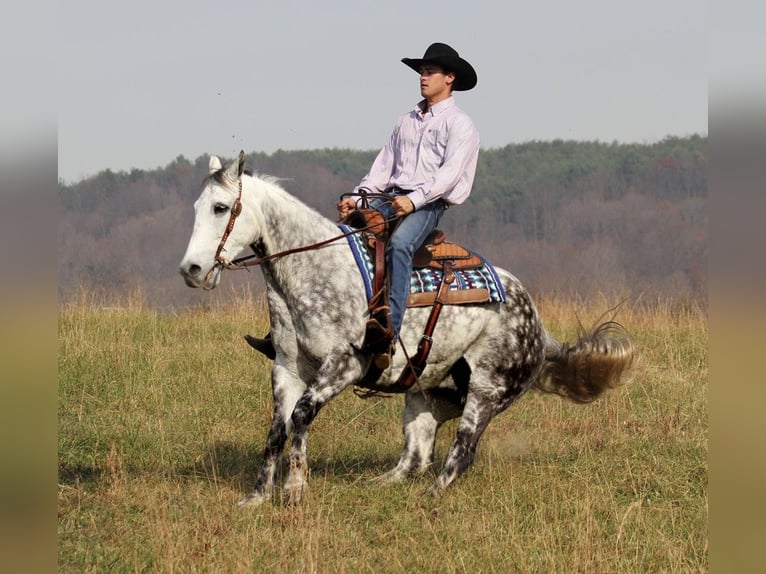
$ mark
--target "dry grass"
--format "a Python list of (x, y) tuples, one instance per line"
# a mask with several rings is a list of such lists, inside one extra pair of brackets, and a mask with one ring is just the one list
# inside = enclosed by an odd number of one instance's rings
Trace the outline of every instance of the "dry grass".
[[(311, 493), (300, 508), (285, 507), (280, 500), (251, 511), (237, 511), (234, 503), (251, 487), (270, 419), (269, 364), (242, 341), (243, 333), (263, 334), (268, 326), (262, 303), (245, 299), (235, 308), (200, 308), (177, 315), (161, 315), (147, 309), (139, 294), (112, 308), (99, 307), (85, 295), (59, 312), (59, 572), (412, 572), (707, 572), (707, 325), (704, 311), (661, 304), (621, 309), (617, 319), (632, 333), (641, 354), (629, 383), (589, 406), (575, 405), (549, 395), (529, 394), (493, 422), (480, 445), (475, 465), (440, 499), (422, 497), (434, 475), (397, 485), (371, 485), (366, 480), (386, 471), (397, 461), (401, 446), (401, 397), (361, 401), (348, 391), (327, 407), (315, 422), (310, 443)], [(571, 340), (577, 332), (577, 315), (590, 326), (608, 304), (549, 300), (538, 303), (548, 328), (559, 340)], [(441, 430), (437, 446), (437, 466), (456, 429), (453, 421)]]

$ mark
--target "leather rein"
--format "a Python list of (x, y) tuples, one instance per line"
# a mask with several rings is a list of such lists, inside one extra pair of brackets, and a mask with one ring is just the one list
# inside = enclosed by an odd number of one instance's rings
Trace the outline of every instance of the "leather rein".
[[(355, 234), (363, 232), (381, 224), (379, 222), (362, 228), (358, 228), (323, 241), (308, 245), (289, 249), (261, 257), (256, 254), (257, 249), (255, 243), (249, 246), (254, 252), (254, 254), (240, 257), (228, 262), (222, 255), (225, 250), (224, 246), (233, 229), (236, 220), (242, 210), (241, 198), (242, 194), (242, 179), (241, 175), (238, 179), (238, 193), (237, 198), (230, 211), (229, 220), (217, 248), (214, 259), (214, 265), (207, 274), (205, 282), (217, 267), (233, 270), (256, 266), (291, 254), (313, 250)], [(367, 193), (363, 190), (362, 199), (363, 203), (366, 207), (368, 197), (379, 197), (390, 198), (385, 194), (377, 194)], [(399, 217), (394, 217), (384, 221), (389, 222), (395, 221)], [(356, 194), (344, 194), (340, 197), (351, 196)]]

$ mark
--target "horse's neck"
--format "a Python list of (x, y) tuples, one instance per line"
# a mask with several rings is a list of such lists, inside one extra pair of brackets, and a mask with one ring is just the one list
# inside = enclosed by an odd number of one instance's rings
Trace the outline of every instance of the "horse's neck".
[(262, 185), (263, 189), (255, 190), (254, 196), (258, 202), (258, 210), (262, 214), (264, 227), (262, 231), (264, 246), (268, 250), (268, 254), (272, 254), (309, 245), (323, 241), (340, 233), (336, 224), (285, 191), (275, 184), (261, 179), (258, 185)]
[[(262, 183), (266, 187), (254, 191), (258, 203), (256, 211), (260, 213), (264, 254), (268, 256), (291, 250), (312, 246), (333, 238), (339, 238), (330, 246), (324, 245), (317, 248), (290, 254), (272, 260), (263, 269), (268, 283), (284, 294), (296, 296), (300, 293), (311, 292), (318, 275), (332, 269), (354, 269), (353, 256), (346, 240), (336, 224), (274, 184)], [(328, 285), (327, 297), (335, 296), (334, 289)]]

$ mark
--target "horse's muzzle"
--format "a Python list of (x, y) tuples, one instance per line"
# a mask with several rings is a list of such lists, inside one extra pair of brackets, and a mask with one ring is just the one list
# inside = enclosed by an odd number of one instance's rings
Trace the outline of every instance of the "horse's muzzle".
[(203, 275), (201, 266), (194, 264), (188, 264), (182, 263), (179, 267), (179, 272), (182, 276), (186, 285), (192, 288), (198, 288), (211, 289), (216, 288), (220, 273), (220, 270), (216, 267), (211, 268), (207, 273)]

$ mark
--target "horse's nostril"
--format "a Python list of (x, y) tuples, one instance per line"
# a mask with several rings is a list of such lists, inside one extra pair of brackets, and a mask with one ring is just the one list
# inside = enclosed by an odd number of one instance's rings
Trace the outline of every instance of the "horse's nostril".
[(199, 265), (193, 264), (189, 266), (188, 271), (189, 275), (193, 276), (197, 276), (200, 272), (201, 271), (201, 267)]

